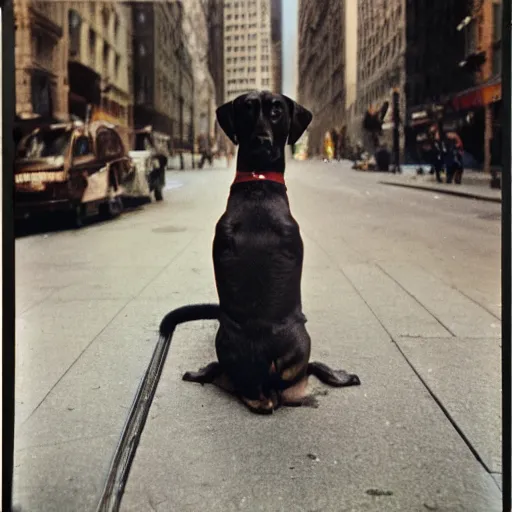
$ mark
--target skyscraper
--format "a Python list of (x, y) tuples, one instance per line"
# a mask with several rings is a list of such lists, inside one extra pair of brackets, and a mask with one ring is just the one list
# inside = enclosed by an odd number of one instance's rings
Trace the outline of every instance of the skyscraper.
[(272, 61), (271, 18), (271, 0), (227, 0), (224, 6), (224, 66), (225, 100), (229, 101), (241, 94), (254, 89), (275, 90)]

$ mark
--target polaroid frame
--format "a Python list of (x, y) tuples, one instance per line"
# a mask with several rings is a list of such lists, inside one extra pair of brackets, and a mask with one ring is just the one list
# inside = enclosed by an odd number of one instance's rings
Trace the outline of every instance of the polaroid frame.
[[(15, 33), (13, 0), (0, 0), (2, 60), (2, 262), (3, 309), (2, 322), (2, 425), (2, 511), (8, 512), (12, 511), (12, 491), (14, 450), (15, 374), (15, 302), (14, 207), (13, 199), (14, 187), (13, 171), (14, 149), (13, 131), (15, 114), (15, 58), (14, 53)], [(511, 128), (511, 60), (511, 34), (512, 16), (510, 0), (503, 0), (502, 41), (502, 85), (504, 105), (502, 123), (504, 133), (508, 134), (503, 145), (502, 198), (502, 400), (502, 476), (503, 512), (512, 512), (512, 428), (512, 348), (511, 344), (512, 324), (512, 307), (511, 298), (512, 278), (511, 169), (512, 151)]]

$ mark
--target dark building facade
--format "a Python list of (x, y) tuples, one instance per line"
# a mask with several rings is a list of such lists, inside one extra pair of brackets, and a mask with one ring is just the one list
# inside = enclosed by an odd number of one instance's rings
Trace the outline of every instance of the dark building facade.
[(273, 81), (274, 88), (274, 92), (278, 93), (282, 93), (282, 0), (271, 0), (271, 31), (272, 53)]
[(224, 18), (223, 7), (223, 0), (208, 0), (207, 9), (208, 39), (209, 43), (208, 54), (208, 65), (210, 73), (213, 79), (215, 88), (216, 102), (218, 106), (225, 102), (224, 83), (224, 37), (223, 22)]
[(425, 129), (425, 125), (429, 124), (433, 118), (442, 117), (447, 123), (447, 128), (463, 129), (461, 125), (456, 126), (450, 121), (454, 118), (451, 101), (454, 96), (473, 85), (473, 76), (461, 65), (464, 61), (466, 48), (466, 39), (464, 33), (457, 29), (462, 20), (471, 14), (472, 0), (446, 0), (439, 2), (429, 2), (422, 0), (407, 1), (406, 14), (406, 41), (405, 68), (406, 80), (404, 90), (407, 105), (406, 120), (407, 129), (405, 143), (410, 157), (415, 160), (415, 139), (418, 132)]
[(299, 43), (298, 66), (298, 98), (300, 102), (308, 107), (314, 114), (313, 120), (308, 130), (308, 152), (313, 155), (319, 155), (322, 151), (323, 141), (325, 132), (333, 128), (340, 129), (344, 121), (345, 113), (345, 40), (343, 33), (345, 14), (345, 0), (301, 0), (299, 6), (299, 26), (298, 35)]
[(181, 2), (137, 2), (132, 4), (133, 14), (133, 75), (134, 97), (134, 124), (137, 129), (151, 124), (154, 130), (170, 136), (175, 147), (190, 145), (193, 104), (193, 77), (191, 60), (183, 40), (183, 7)]

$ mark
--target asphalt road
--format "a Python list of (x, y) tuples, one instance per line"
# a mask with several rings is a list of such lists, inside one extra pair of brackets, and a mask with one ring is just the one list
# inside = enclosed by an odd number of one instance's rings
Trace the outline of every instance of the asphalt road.
[[(269, 417), (257, 417), (216, 389), (181, 382), (181, 374), (213, 360), (215, 322), (199, 322), (178, 328), (136, 457), (123, 502), (122, 511), (257, 511), (500, 511), (500, 205), (381, 185), (377, 174), (353, 172), (348, 164), (290, 163), (286, 176), (292, 210), (301, 227), (305, 245), (303, 300), (313, 344), (313, 357), (360, 375), (361, 387), (328, 391), (318, 409), (284, 409)], [(79, 231), (56, 230), (29, 234), (16, 240), (17, 371), (15, 481), (15, 502), (26, 511), (94, 511), (127, 412), (156, 342), (158, 323), (167, 311), (182, 304), (216, 300), (211, 254), (214, 227), (225, 206), (233, 169), (208, 169), (169, 173), (164, 202), (145, 205), (112, 222), (94, 222)]]

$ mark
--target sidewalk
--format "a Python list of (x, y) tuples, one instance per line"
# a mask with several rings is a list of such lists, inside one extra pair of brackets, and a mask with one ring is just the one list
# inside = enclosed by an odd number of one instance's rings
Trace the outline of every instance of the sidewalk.
[(480, 171), (466, 170), (465, 169), (461, 185), (441, 183), (437, 183), (434, 175), (428, 174), (428, 168), (425, 175), (416, 175), (416, 166), (402, 166), (402, 174), (383, 174), (383, 179), (379, 182), (386, 185), (411, 188), (452, 195), (485, 201), (501, 203), (501, 190), (490, 189), (490, 176)]
[[(500, 512), (500, 472), (499, 319), (484, 306), (499, 299), (488, 293), (485, 283), (499, 283), (498, 267), (480, 262), (498, 258), (499, 238), (491, 222), (468, 217), (463, 227), (446, 221), (454, 214), (436, 206), (431, 211), (431, 229), (423, 230), (425, 210), (396, 200), (397, 194), (382, 193), (383, 187), (352, 172), (342, 176), (330, 165), (302, 163), (287, 169), (292, 211), (300, 223), (305, 249), (302, 295), (313, 345), (312, 358), (360, 375), (362, 386), (328, 390), (317, 409), (282, 409), (267, 418), (253, 415), (235, 400), (211, 386), (201, 386), (181, 381), (182, 372), (195, 369), (215, 359), (214, 339), (217, 322), (193, 322), (177, 328), (128, 481), (120, 512), (236, 512), (401, 512)], [(168, 311), (183, 304), (217, 301), (211, 257), (211, 245), (216, 221), (223, 212), (234, 169), (207, 169), (203, 171), (171, 172), (164, 202), (152, 204), (114, 221), (94, 224), (84, 229), (17, 240), (17, 428), (15, 474), (15, 501), (22, 511), (93, 511), (104, 485), (110, 462), (137, 388), (155, 347), (159, 322)], [(476, 283), (474, 267), (484, 267)], [(462, 215), (467, 202), (454, 206)], [(442, 234), (451, 240), (449, 255)], [(442, 252), (451, 260), (445, 263), (438, 255)]]

